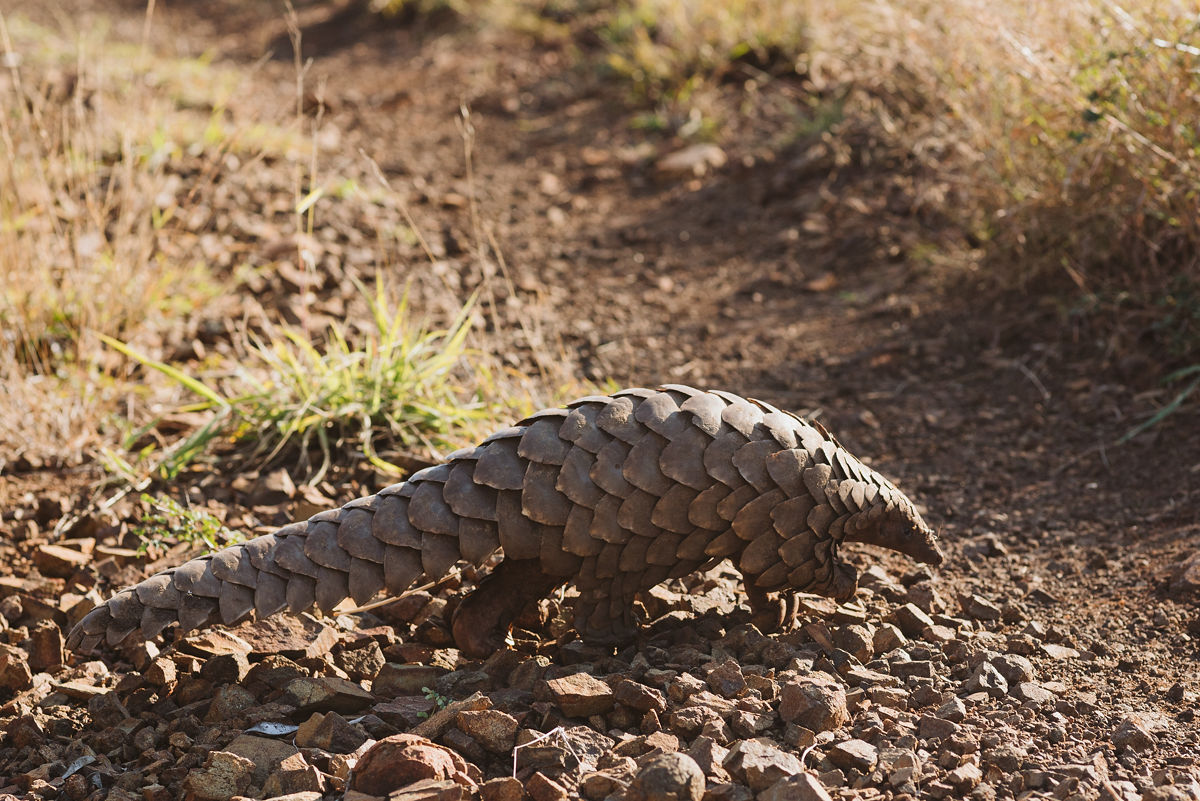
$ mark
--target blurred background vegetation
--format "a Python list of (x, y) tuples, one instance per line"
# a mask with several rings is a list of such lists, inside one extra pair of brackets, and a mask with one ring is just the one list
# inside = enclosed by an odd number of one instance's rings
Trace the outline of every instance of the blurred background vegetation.
[[(4, 65), (0, 72), (0, 407), (0, 470), (89, 460), (101, 452), (110, 471), (133, 487), (176, 475), (197, 459), (274, 455), (287, 445), (320, 446), (309, 477), (324, 475), (331, 452), (344, 447), (386, 471), (407, 451), (440, 452), (476, 435), (469, 422), (513, 413), (580, 386), (554, 346), (521, 367), (489, 354), (478, 332), (495, 325), (489, 293), (470, 303), (432, 280), (416, 282), (420, 316), (403, 284), (372, 283), (396, 263), (400, 245), (425, 247), (402, 202), (368, 171), (329, 173), (318, 156), (325, 133), (309, 105), (298, 56), (297, 112), (291, 118), (231, 116), (228, 105), (255, 80), (254, 68), (167, 55), (101, 28), (75, 31), (11, 14), (1, 19)], [(837, 145), (861, 137), (896, 155), (903, 174), (918, 177), (907, 212), (938, 230), (921, 251), (975, 291), (1020, 296), (1070, 319), (1085, 316), (1147, 348), (1172, 384), (1167, 412), (1186, 404), (1200, 379), (1200, 20), (1193, 4), (1168, 0), (1123, 5), (1103, 0), (1010, 4), (976, 0), (619, 0), (374, 0), (340, 5), (338, 10), (399, 26), (425, 22), (513, 32), (568, 55), (568, 69), (615, 90), (629, 128), (685, 142), (727, 144), (761, 119), (771, 121), (768, 145), (781, 149), (818, 138)], [(302, 298), (318, 270), (322, 227), (350, 218), (367, 221), (366, 256), (339, 275), (345, 309), (255, 302), (268, 271), (292, 271)], [(274, 222), (268, 232), (239, 199), (261, 165), (281, 165), (283, 203), (261, 210)], [(491, 275), (504, 263), (482, 234), (469, 247)], [(232, 229), (266, 242), (251, 258), (243, 238), (218, 235)], [(773, 86), (788, 86), (783, 112)]]

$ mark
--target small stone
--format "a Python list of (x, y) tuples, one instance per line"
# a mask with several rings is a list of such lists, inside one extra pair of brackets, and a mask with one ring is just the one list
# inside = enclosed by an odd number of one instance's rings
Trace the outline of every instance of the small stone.
[(936, 710), (935, 715), (937, 718), (948, 721), (959, 722), (963, 721), (966, 716), (966, 707), (962, 700), (956, 697), (944, 703)]
[(58, 625), (51, 621), (46, 620), (38, 623), (30, 633), (30, 641), (28, 662), (30, 670), (34, 673), (52, 671), (63, 664), (64, 657), (62, 632)]
[(516, 778), (508, 776), (488, 780), (479, 787), (482, 801), (521, 801), (524, 796), (524, 785)]
[(33, 556), (36, 565), (43, 575), (56, 578), (71, 578), (77, 571), (91, 563), (92, 559), (90, 555), (73, 549), (51, 544), (43, 544), (38, 547)]
[(510, 753), (515, 744), (516, 735), (519, 725), (517, 719), (503, 711), (488, 709), (489, 710), (463, 711), (458, 713), (456, 719), (456, 727), (471, 737), (488, 751), (499, 754)]
[(467, 767), (462, 758), (450, 749), (413, 734), (403, 733), (384, 738), (368, 748), (356, 765), (350, 786), (353, 790), (374, 795), (386, 795), (392, 791), (421, 780), (454, 780), (458, 775), (466, 779)]
[(252, 783), (261, 786), (267, 779), (270, 773), (280, 767), (285, 760), (300, 753), (294, 744), (265, 737), (247, 734), (241, 734), (227, 745), (223, 750), (249, 760), (252, 764)]
[(949, 772), (944, 780), (959, 793), (966, 793), (976, 787), (982, 779), (982, 773), (979, 767), (971, 761)]
[(372, 693), (384, 697), (420, 695), (427, 688), (433, 686), (438, 679), (450, 672), (446, 667), (424, 665), (384, 663), (372, 680)]
[(215, 685), (233, 684), (242, 681), (249, 672), (249, 662), (246, 654), (242, 652), (231, 652), (233, 653), (218, 654), (208, 659), (202, 664), (199, 672), (200, 676)]
[(317, 712), (300, 725), (295, 736), (296, 745), (302, 748), (318, 748), (328, 752), (345, 754), (354, 752), (369, 739), (365, 732), (359, 727), (351, 724), (342, 716), (333, 712), (322, 714)]
[(258, 703), (254, 695), (240, 685), (234, 684), (227, 684), (218, 688), (213, 695), (213, 699), (205, 718), (205, 722), (214, 723), (229, 720), (237, 716)]
[(434, 713), (411, 729), (411, 733), (420, 737), (431, 739), (439, 738), (454, 725), (458, 715), (464, 711), (477, 711), (491, 708), (491, 701), (480, 693), (476, 692), (466, 698), (452, 703)]
[(169, 658), (160, 656), (153, 659), (144, 672), (145, 678), (150, 685), (156, 687), (169, 688), (174, 685), (177, 679), (177, 667), (175, 661)]
[(782, 751), (765, 737), (738, 741), (730, 750), (723, 764), (724, 768), (736, 779), (745, 782), (755, 793), (766, 789), (783, 777), (793, 775), (802, 771), (802, 765), (795, 755)]
[(1192, 594), (1200, 592), (1200, 551), (1196, 551), (1180, 564), (1175, 570), (1169, 581), (1169, 589), (1173, 592), (1179, 594)]
[(757, 796), (758, 801), (832, 801), (831, 797), (819, 780), (812, 773), (803, 772), (792, 776), (788, 776), (781, 779)]
[(197, 801), (224, 801), (234, 796), (245, 794), (251, 784), (255, 766), (252, 761), (244, 757), (225, 751), (212, 751), (208, 756), (203, 767), (191, 771), (184, 780), (183, 787), (186, 794)]
[(326, 788), (326, 781), (324, 776), (315, 766), (308, 764), (302, 754), (295, 753), (281, 761), (278, 767), (270, 773), (263, 787), (263, 795), (278, 801), (278, 797), (286, 797), (304, 794), (315, 794), (319, 798)]
[(675, 175), (699, 177), (723, 166), (728, 159), (723, 149), (713, 143), (697, 143), (675, 151), (659, 159), (655, 166), (656, 171), (663, 175)]
[(739, 783), (727, 782), (713, 785), (707, 788), (702, 801), (753, 801), (754, 795), (747, 787)]
[(564, 716), (584, 718), (608, 712), (613, 706), (613, 690), (605, 683), (587, 673), (581, 672), (546, 681), (551, 695)]
[(905, 662), (897, 662), (891, 665), (891, 670), (892, 674), (900, 678), (905, 679), (912, 677), (931, 679), (936, 675), (934, 666), (932, 661), (928, 660), (913, 660)]
[(343, 714), (357, 712), (374, 703), (374, 696), (355, 683), (335, 677), (320, 676), (292, 679), (286, 686), (279, 702), (296, 707), (298, 713), (303, 714), (321, 711), (335, 711)]
[(566, 788), (560, 784), (539, 771), (534, 773), (527, 781), (525, 789), (532, 801), (567, 801), (569, 794)]
[(701, 735), (696, 738), (687, 752), (688, 756), (692, 757), (705, 775), (717, 778), (729, 778), (722, 765), (728, 754), (728, 749), (715, 741), (712, 737)]
[(581, 778), (578, 788), (582, 796), (592, 801), (601, 801), (611, 795), (623, 792), (632, 778), (632, 774), (622, 769), (614, 769), (611, 768), (586, 774)]
[(963, 689), (969, 692), (985, 692), (993, 698), (1001, 698), (1008, 694), (1008, 683), (992, 663), (984, 661), (980, 663), (968, 680), (963, 685)]
[(960, 599), (964, 614), (974, 619), (989, 622), (999, 622), (1002, 618), (1002, 609), (986, 598), (977, 594), (971, 594)]
[(903, 605), (894, 610), (889, 617), (889, 621), (895, 623), (905, 635), (913, 638), (918, 637), (928, 628), (936, 624), (924, 611), (911, 602)]
[(614, 700), (618, 703), (641, 712), (647, 712), (652, 710), (660, 714), (666, 711), (667, 703), (665, 694), (661, 691), (629, 679), (621, 679), (614, 688)]
[(853, 656), (861, 662), (869, 662), (875, 654), (874, 632), (867, 625), (851, 624), (839, 628), (833, 632), (833, 642), (836, 647), (840, 648)]
[(628, 801), (699, 801), (704, 792), (705, 784), (704, 773), (694, 759), (684, 753), (670, 753), (650, 758), (645, 762), (628, 787), (625, 797)]
[(852, 769), (864, 774), (871, 772), (878, 760), (878, 749), (870, 743), (860, 739), (851, 739), (838, 744), (829, 749), (826, 755), (830, 762), (843, 769)]
[(711, 671), (706, 678), (706, 682), (711, 690), (725, 698), (735, 698), (746, 688), (746, 682), (739, 665), (735, 660), (730, 659)]
[(960, 730), (960, 726), (952, 721), (943, 719), (927, 714), (921, 716), (918, 722), (918, 735), (924, 739), (944, 739), (952, 736)]
[[(466, 801), (470, 798), (467, 787), (460, 783), (450, 780), (424, 779), (395, 790), (388, 794), (388, 801)], [(347, 801), (351, 801), (349, 792), (346, 796)]]
[(1011, 696), (1020, 701), (1040, 706), (1054, 702), (1057, 698), (1053, 693), (1034, 682), (1022, 682), (1012, 687)]
[(1076, 649), (1051, 643), (1042, 643), (1039, 647), (1043, 653), (1053, 659), (1060, 660), (1079, 658), (1079, 653)]
[(310, 615), (274, 615), (238, 626), (235, 631), (242, 642), (250, 647), (250, 652), (257, 654), (279, 655), (292, 659), (323, 656), (329, 652), (339, 639), (336, 629), (317, 620)]
[(32, 674), (26, 657), (23, 651), (12, 646), (0, 644), (0, 688), (16, 692), (32, 687)]
[(907, 644), (908, 640), (897, 626), (891, 623), (884, 623), (875, 630), (873, 637), (873, 649), (876, 654), (885, 654)]
[(944, 625), (936, 624), (924, 630), (922, 634), (922, 639), (928, 642), (940, 645), (947, 645), (956, 639), (956, 633), (955, 629)]
[(779, 713), (784, 722), (800, 725), (817, 733), (837, 729), (849, 720), (845, 689), (836, 681), (812, 677), (803, 677), (781, 685)]
[(1026, 682), (1032, 682), (1035, 677), (1035, 670), (1029, 659), (1024, 656), (1016, 654), (1005, 654), (992, 659), (991, 662), (1005, 679), (1010, 686)]
[(1118, 751), (1145, 751), (1157, 744), (1157, 738), (1148, 731), (1140, 721), (1133, 717), (1125, 717), (1111, 735), (1110, 740)]
[(352, 648), (344, 647), (334, 655), (334, 663), (352, 679), (358, 681), (374, 679), (385, 663), (381, 647), (375, 639), (368, 639), (362, 644)]

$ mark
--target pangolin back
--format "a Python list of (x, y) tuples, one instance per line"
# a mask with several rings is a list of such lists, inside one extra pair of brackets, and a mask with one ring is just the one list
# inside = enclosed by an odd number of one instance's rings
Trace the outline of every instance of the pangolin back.
[(575, 627), (585, 639), (618, 640), (632, 633), (635, 594), (727, 557), (741, 570), (753, 600), (771, 592), (795, 590), (846, 598), (856, 590), (855, 570), (836, 558), (842, 540), (872, 541), (934, 564), (942, 559), (931, 532), (909, 500), (887, 480), (851, 455), (820, 427), (766, 404), (723, 392), (669, 385), (582, 398), (561, 409), (544, 410), (376, 494), (160, 573), (118, 593), (86, 615), (70, 633), (67, 646), (83, 652), (154, 638), (176, 623), (183, 630), (317, 607), (327, 613), (348, 597), (363, 605), (382, 592), (396, 597), (417, 583), (441, 579), (462, 562), (482, 566), (499, 550), (503, 555), (488, 603), (464, 601), (464, 622), (454, 624), (459, 645), (470, 655), (484, 655), (523, 604), (568, 581), (576, 585)]

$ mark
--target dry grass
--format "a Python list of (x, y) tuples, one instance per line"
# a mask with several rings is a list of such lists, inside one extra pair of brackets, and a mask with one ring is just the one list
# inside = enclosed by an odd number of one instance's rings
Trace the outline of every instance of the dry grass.
[(913, 214), (951, 215), (966, 239), (981, 243), (987, 278), (1009, 288), (1044, 279), (1067, 281), (1089, 302), (1128, 301), (1131, 296), (1145, 308), (1161, 301), (1174, 318), (1187, 318), (1175, 308), (1198, 279), (1200, 232), (1200, 23), (1194, 3), (1168, 0), (1122, 5), (1111, 0), (1050, 0), (1017, 4), (970, 0), (804, 0), (778, 4), (705, 0), (627, 0), (603, 28), (610, 66), (653, 102), (698, 103), (694, 96), (732, 74), (750, 56), (780, 73), (788, 68), (818, 97), (845, 97), (831, 135), (866, 125), (876, 139), (905, 152), (922, 180)]
[[(265, 273), (328, 274), (331, 257), (310, 253), (332, 207), (340, 220), (376, 220), (379, 263), (345, 271), (344, 284), (381, 270), (390, 275), (423, 272), (396, 264), (383, 233), (408, 229), (399, 209), (357, 186), (372, 179), (365, 163), (355, 182), (319, 164), (320, 116), (286, 108), (280, 113), (244, 99), (254, 89), (255, 70), (216, 66), (203, 60), (158, 57), (150, 47), (130, 46), (99, 26), (66, 32), (0, 16), (0, 44), (7, 66), (0, 73), (0, 472), (52, 463), (80, 463), (102, 451), (126, 484), (177, 472), (218, 441), (265, 441), (267, 453), (291, 438), (320, 440), (327, 465), (350, 417), (361, 422), (359, 448), (382, 467), (369, 430), (376, 423), (418, 450), (458, 439), (446, 429), (496, 393), (513, 392), (517, 410), (529, 380), (497, 367), (491, 357), (467, 360), (469, 320), (452, 318), (466, 300), (426, 279), (422, 289), (423, 307), (448, 311), (422, 320), (380, 318), (394, 298), (365, 293), (335, 316), (310, 312), (313, 298), (278, 296), (277, 308), (301, 310), (299, 327), (257, 302)], [(223, 404), (240, 412), (235, 433), (199, 421), (188, 381), (217, 380), (227, 387), (229, 375), (241, 382)], [(448, 323), (453, 333), (440, 340), (432, 331)], [(461, 389), (461, 415), (451, 414)], [(165, 418), (167, 429), (154, 431), (155, 421)], [(134, 350), (108, 347), (115, 340)]]

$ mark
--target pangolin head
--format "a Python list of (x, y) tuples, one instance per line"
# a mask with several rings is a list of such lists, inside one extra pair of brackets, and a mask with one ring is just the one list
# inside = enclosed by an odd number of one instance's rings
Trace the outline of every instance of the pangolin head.
[(937, 535), (908, 500), (900, 496), (888, 511), (884, 513), (876, 525), (846, 534), (846, 540), (878, 545), (904, 554), (919, 562), (934, 565), (942, 564), (944, 556), (937, 543)]

